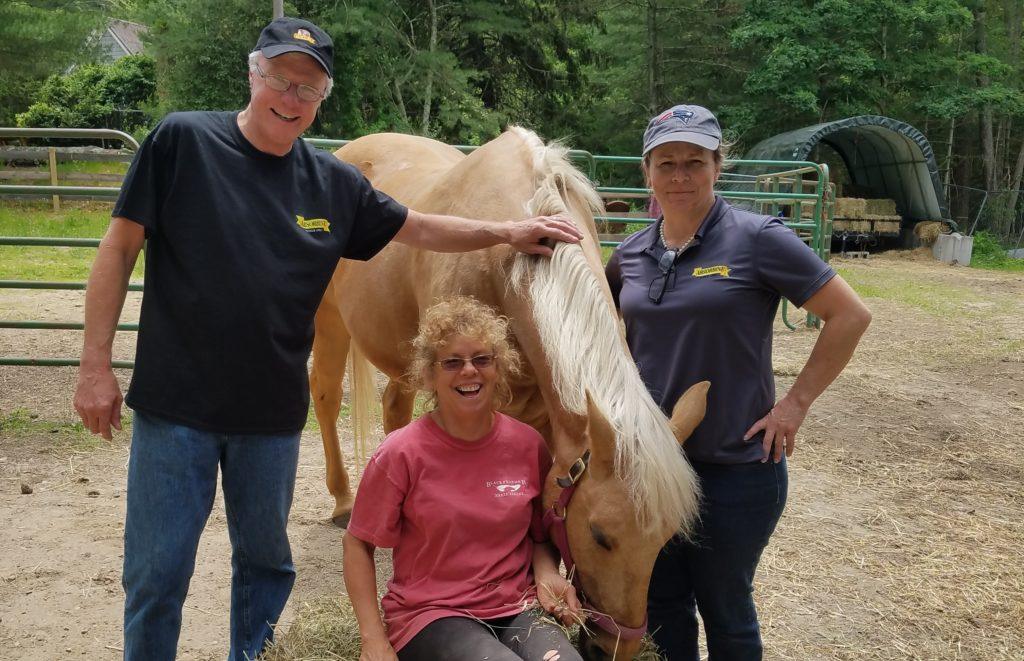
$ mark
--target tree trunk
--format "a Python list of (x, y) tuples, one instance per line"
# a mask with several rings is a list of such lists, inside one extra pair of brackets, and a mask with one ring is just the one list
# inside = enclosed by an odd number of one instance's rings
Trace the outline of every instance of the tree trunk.
[[(985, 188), (990, 191), (996, 188), (995, 178), (996, 177), (994, 139), (993, 130), (993, 112), (990, 104), (986, 104), (982, 109), (980, 115), (980, 139), (982, 146), (983, 167)], [(986, 13), (983, 7), (974, 9), (976, 36), (976, 52), (980, 55), (987, 55)], [(978, 74), (978, 84), (980, 89), (987, 88), (990, 84), (990, 78), (985, 74)]]
[(1011, 218), (1016, 218), (1015, 212), (1024, 173), (1024, 141), (1023, 139), (1018, 153), (1014, 170), (1010, 186), (1011, 190), (1007, 208)]
[[(1011, 0), (1005, 4), (1006, 29), (1011, 63), (1020, 73), (1021, 62), (1022, 8), (1018, 0)], [(1009, 214), (1015, 219), (1015, 211), (1024, 174), (1024, 137), (1022, 137), (1013, 173), (1010, 179), (1010, 187), (1011, 191), (1008, 206)]]
[(400, 82), (397, 78), (393, 78), (392, 83), (393, 91), (399, 114), (403, 119), (407, 121), (408, 116), (406, 113), (406, 108)]
[(657, 0), (647, 0), (647, 16), (648, 60), (648, 114), (652, 116), (659, 111), (661, 103), (660, 95), (661, 83), (661, 77), (658, 34), (658, 5)]
[(421, 133), (425, 136), (429, 136), (429, 130), (430, 114), (432, 103), (432, 86), (434, 74), (433, 67), (433, 56), (436, 50), (437, 36), (437, 12), (434, 0), (427, 0), (430, 24), (430, 33), (428, 51), (431, 57), (427, 72), (424, 90), (424, 96), (421, 123)]
[(954, 115), (950, 120), (948, 143), (945, 165), (945, 176), (944, 187), (948, 193), (951, 179), (951, 175), (953, 167), (952, 158), (955, 135), (956, 118)]

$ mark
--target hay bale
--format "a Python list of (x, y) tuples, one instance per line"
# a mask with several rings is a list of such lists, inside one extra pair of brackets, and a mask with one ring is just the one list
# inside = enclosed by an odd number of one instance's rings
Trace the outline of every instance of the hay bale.
[(896, 214), (896, 205), (894, 200), (885, 198), (879, 199), (869, 199), (865, 200), (865, 213), (875, 215), (891, 216)]
[[(279, 630), (274, 643), (260, 656), (260, 661), (358, 661), (361, 647), (358, 624), (348, 597), (321, 597), (302, 604), (293, 623), (284, 631)], [(634, 661), (665, 661), (648, 635)], [(578, 645), (580, 627), (574, 626), (566, 631), (574, 645)], [(554, 619), (546, 620), (557, 625)]]
[(948, 233), (949, 229), (942, 221), (924, 221), (916, 224), (913, 229), (913, 233), (920, 241), (923, 245), (928, 246), (933, 245), (941, 234)]
[(859, 198), (837, 198), (835, 202), (834, 216), (837, 218), (850, 218), (854, 219), (863, 217), (866, 205), (866, 200)]

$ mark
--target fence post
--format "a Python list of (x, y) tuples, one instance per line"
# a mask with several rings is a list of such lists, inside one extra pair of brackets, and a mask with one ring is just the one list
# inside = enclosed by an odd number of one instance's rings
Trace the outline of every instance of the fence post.
[[(56, 151), (55, 147), (48, 148), (49, 160), (50, 182), (52, 186), (58, 186), (57, 170)], [(53, 211), (60, 212), (60, 196), (56, 194), (52, 196)]]

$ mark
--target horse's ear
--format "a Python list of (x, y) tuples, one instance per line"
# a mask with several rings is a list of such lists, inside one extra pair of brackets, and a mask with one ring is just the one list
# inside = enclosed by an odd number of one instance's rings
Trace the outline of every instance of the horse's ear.
[(613, 427), (597, 405), (588, 391), (586, 395), (587, 399), (587, 434), (590, 441), (591, 459), (591, 465), (596, 466), (599, 470), (613, 467), (616, 448), (616, 435)]
[(707, 395), (710, 385), (710, 381), (703, 381), (691, 386), (679, 399), (673, 409), (670, 421), (670, 426), (678, 442), (682, 445), (689, 437), (706, 415)]

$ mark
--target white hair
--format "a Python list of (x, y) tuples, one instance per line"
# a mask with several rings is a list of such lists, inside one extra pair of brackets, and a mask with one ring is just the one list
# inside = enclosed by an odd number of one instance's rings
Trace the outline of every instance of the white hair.
[[(258, 59), (262, 54), (259, 50), (248, 53), (248, 70), (251, 72), (255, 72), (258, 64)], [(328, 75), (326, 87), (323, 93), (323, 98), (325, 99), (330, 96), (333, 86), (333, 78)]]

